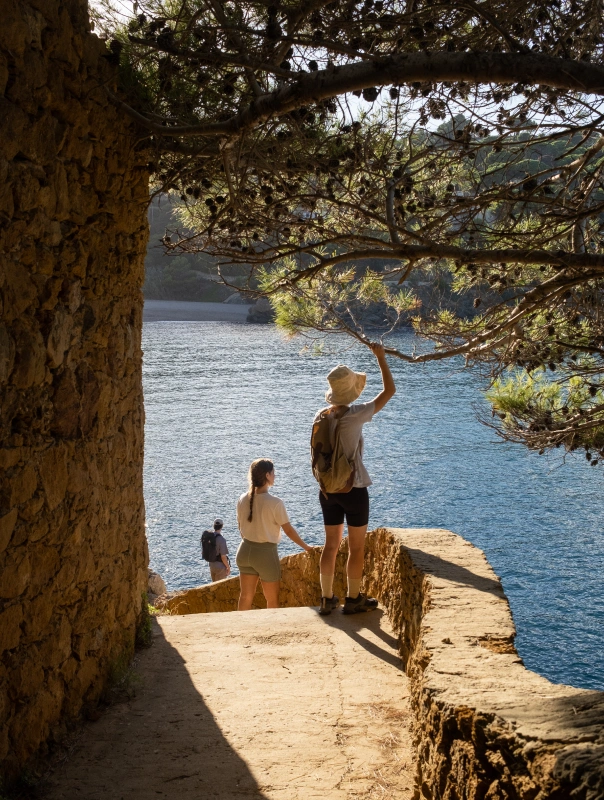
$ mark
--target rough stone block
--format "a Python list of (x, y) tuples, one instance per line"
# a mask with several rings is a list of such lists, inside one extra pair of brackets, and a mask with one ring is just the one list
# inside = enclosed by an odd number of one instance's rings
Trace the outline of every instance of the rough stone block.
[(63, 308), (58, 308), (55, 312), (53, 323), (48, 336), (47, 345), (47, 350), (50, 367), (54, 369), (60, 366), (63, 362), (65, 354), (69, 347), (71, 340), (73, 328), (73, 317)]
[(0, 383), (7, 382), (13, 368), (15, 356), (15, 344), (6, 326), (0, 323)]
[(0, 554), (5, 550), (9, 543), (17, 520), (18, 515), (16, 509), (12, 509), (11, 511), (0, 518)]
[(22, 546), (7, 555), (2, 572), (2, 579), (0, 582), (0, 597), (8, 599), (20, 597), (29, 585), (31, 574), (31, 561), (27, 547)]
[(68, 483), (67, 453), (67, 449), (65, 445), (59, 445), (48, 449), (40, 455), (39, 468), (39, 472), (46, 496), (46, 500), (50, 510), (55, 509), (64, 499)]
[(38, 480), (35, 468), (31, 463), (15, 474), (11, 481), (10, 506), (20, 506), (28, 501), (33, 496), (38, 484)]
[(16, 104), (11, 102), (4, 97), (0, 97), (0, 117), (3, 121), (3, 154), (7, 159), (12, 160), (18, 153), (23, 142), (27, 142), (27, 137), (26, 132), (29, 127), (29, 120), (27, 114), (22, 111)]
[(48, 636), (39, 646), (39, 661), (49, 668), (54, 668), (58, 666), (70, 656), (72, 651), (72, 627), (66, 615), (56, 613), (52, 619), (52, 623), (47, 630)]
[(18, 461), (24, 460), (22, 449), (18, 446), (13, 448), (0, 448), (0, 469), (7, 470), (20, 462)]
[(41, 640), (48, 629), (49, 624), (56, 607), (59, 597), (51, 591), (47, 590), (32, 600), (28, 601), (24, 608), (23, 621), (23, 633), (28, 642), (37, 641)]
[(18, 667), (13, 673), (11, 683), (11, 690), (18, 696), (24, 698), (30, 698), (36, 694), (44, 684), (45, 680), (44, 670), (39, 661), (39, 653), (37, 648), (31, 648), (29, 653), (26, 658), (21, 661)]
[(45, 366), (46, 356), (43, 338), (40, 331), (19, 326), (14, 329), (15, 344), (16, 348), (14, 366), (11, 377), (12, 384), (19, 389), (27, 389), (34, 385), (43, 383), (45, 376)]
[(28, 587), (31, 593), (36, 595), (46, 587), (52, 585), (61, 565), (61, 562), (58, 550), (54, 547), (45, 545), (44, 543), (39, 542), (28, 548), (28, 556), (30, 560), (30, 565), (31, 575)]
[(23, 620), (23, 610), (21, 605), (15, 605), (9, 607), (0, 613), (0, 654), (6, 650), (11, 650), (17, 647), (21, 638), (21, 624)]
[(71, 369), (65, 369), (59, 376), (56, 381), (53, 399), (54, 415), (50, 428), (51, 433), (65, 439), (71, 439), (77, 437), (80, 406), (80, 401), (74, 374)]

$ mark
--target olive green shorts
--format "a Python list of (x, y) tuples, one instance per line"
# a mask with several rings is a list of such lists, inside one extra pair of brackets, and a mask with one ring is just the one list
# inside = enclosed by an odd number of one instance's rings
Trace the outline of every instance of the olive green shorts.
[(261, 581), (270, 582), (280, 581), (281, 575), (281, 567), (279, 559), (277, 544), (269, 542), (256, 542), (243, 539), (236, 554), (236, 562), (241, 574), (260, 576)]

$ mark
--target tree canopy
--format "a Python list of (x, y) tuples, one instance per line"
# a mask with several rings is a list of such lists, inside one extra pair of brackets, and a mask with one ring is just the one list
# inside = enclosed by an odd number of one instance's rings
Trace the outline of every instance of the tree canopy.
[(451, 272), (456, 292), (475, 292), (476, 315), (462, 319), (447, 311), (416, 319), (417, 331), (435, 342), (434, 350), (420, 355), (388, 350), (409, 362), (462, 356), (486, 370), (498, 432), (535, 449), (585, 447), (591, 462), (604, 455), (603, 324), (601, 317), (601, 278), (604, 273), (603, 234), (604, 105), (603, 25), (600, 2), (489, 0), (373, 0), (338, 2), (187, 0), (139, 0), (132, 18), (124, 23), (108, 6), (98, 15), (97, 24), (111, 36), (110, 56), (120, 63), (122, 93), (110, 98), (139, 123), (150, 152), (156, 190), (180, 194), (182, 227), (166, 238), (166, 247), (179, 252), (208, 251), (228, 262), (251, 264), (253, 287), (271, 297), (281, 323), (291, 330), (341, 331), (368, 342), (361, 311), (378, 301), (390, 325), (418, 304), (407, 284), (414, 269)]

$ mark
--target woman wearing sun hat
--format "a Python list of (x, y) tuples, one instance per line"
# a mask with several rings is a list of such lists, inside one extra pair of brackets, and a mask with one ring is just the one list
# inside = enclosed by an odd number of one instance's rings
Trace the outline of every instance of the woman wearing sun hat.
[[(364, 547), (369, 517), (369, 497), (367, 487), (373, 484), (363, 463), (363, 425), (371, 420), (374, 414), (380, 411), (393, 396), (396, 390), (393, 378), (387, 362), (383, 344), (371, 343), (370, 347), (376, 357), (381, 372), (383, 389), (374, 399), (366, 403), (355, 403), (365, 387), (366, 373), (357, 373), (344, 365), (338, 365), (326, 376), (330, 387), (325, 396), (339, 428), (340, 443), (347, 459), (354, 463), (354, 480), (352, 488), (348, 492), (324, 494), (321, 490), (319, 495), (324, 521), (326, 538), (320, 562), (321, 602), (320, 614), (327, 615), (338, 605), (339, 599), (333, 595), (333, 586), (336, 558), (343, 533), (345, 519), (348, 527), (349, 555), (347, 565), (347, 595), (343, 610), (345, 614), (363, 612), (377, 606), (377, 601), (360, 593), (364, 561)], [(317, 412), (316, 420), (324, 410)]]

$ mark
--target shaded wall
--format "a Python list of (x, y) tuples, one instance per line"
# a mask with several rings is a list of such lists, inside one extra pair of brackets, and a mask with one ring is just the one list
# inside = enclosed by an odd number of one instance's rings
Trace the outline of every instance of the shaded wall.
[(146, 239), (147, 168), (144, 153), (137, 151), (136, 134), (107, 101), (102, 82), (115, 89), (115, 67), (108, 63), (106, 45), (91, 34), (85, 2), (53, 0), (3, 0), (0, 27), (0, 516), (0, 760), (6, 775), (14, 775), (39, 745), (60, 728), (59, 723), (96, 700), (109, 673), (131, 647), (147, 573), (142, 490), (143, 420), (141, 377), (141, 336), (143, 261)]

